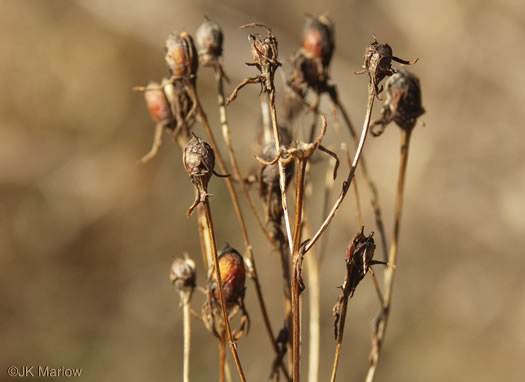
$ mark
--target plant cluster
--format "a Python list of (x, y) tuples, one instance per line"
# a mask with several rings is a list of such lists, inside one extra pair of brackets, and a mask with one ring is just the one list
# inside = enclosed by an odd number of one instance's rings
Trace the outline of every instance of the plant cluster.
[[(334, 23), (325, 15), (307, 17), (300, 46), (289, 62), (282, 100), (276, 104), (276, 72), (284, 66), (280, 61), (277, 38), (268, 26), (254, 23), (241, 26), (253, 32), (248, 37), (253, 61), (247, 63), (255, 72), (235, 87), (229, 97), (225, 96), (224, 83), (227, 79), (222, 63), (224, 36), (219, 25), (207, 18), (196, 32), (196, 43), (187, 32), (174, 33), (167, 38), (165, 59), (170, 75), (159, 83), (153, 82), (135, 89), (144, 92), (146, 104), (156, 127), (152, 149), (139, 162), (146, 163), (154, 158), (162, 144), (164, 132), (169, 131), (181, 149), (184, 167), (195, 190), (195, 199), (188, 209), (188, 217), (196, 211), (197, 230), (201, 245), (202, 261), (207, 277), (203, 285), (198, 287), (195, 275), (196, 261), (188, 256), (174, 259), (169, 278), (180, 295), (184, 318), (184, 381), (190, 380), (191, 317), (198, 318), (219, 342), (219, 380), (228, 378), (225, 346), (229, 345), (240, 379), (246, 381), (237, 342), (249, 331), (250, 318), (245, 306), (246, 280), (253, 282), (262, 320), (275, 356), (268, 368), (268, 380), (300, 381), (302, 291), (311, 287), (311, 296), (319, 296), (319, 277), (331, 223), (353, 184), (358, 224), (362, 229), (350, 239), (346, 255), (341, 251), (341, 261), (346, 270), (339, 296), (333, 309), (335, 345), (331, 382), (336, 379), (349, 300), (355, 293), (360, 282), (369, 274), (376, 288), (380, 304), (374, 327), (367, 382), (374, 379), (390, 311), (393, 280), (396, 267), (404, 184), (411, 133), (423, 111), (419, 79), (406, 69), (392, 67), (393, 61), (406, 65), (416, 63), (395, 57), (390, 46), (374, 40), (366, 47), (362, 73), (368, 73), (368, 99), (362, 131), (358, 135), (339, 97), (336, 82), (330, 75), (330, 65), (335, 49)], [(363, 150), (368, 133), (378, 137), (390, 122), (395, 122), (401, 129), (401, 155), (393, 235), (388, 251), (377, 189), (366, 166)], [(252, 174), (242, 174), (233, 147), (226, 106), (241, 96), (241, 90), (249, 84), (258, 84), (263, 121), (255, 159), (258, 170)], [(240, 193), (246, 199), (261, 231), (278, 256), (283, 288), (283, 324), (276, 333), (267, 311), (263, 288), (259, 280), (254, 252), (239, 200)], [(213, 216), (208, 189), (213, 175), (223, 178), (226, 183), (239, 224), (244, 246), (243, 251), (227, 246), (221, 251), (217, 250)], [(327, 94), (336, 127), (341, 114), (356, 150), (352, 157), (344, 145), (349, 169), (338, 196), (330, 209), (328, 201), (340, 167), (338, 148), (330, 148), (322, 143), (328, 131), (327, 119), (321, 108), (321, 97)], [(218, 149), (215, 136), (198, 96), (197, 79), (199, 65), (215, 71), (221, 131), (227, 149), (228, 165)], [(305, 189), (312, 183), (313, 157), (320, 160), (327, 158), (325, 169), (328, 175), (324, 193), (325, 203), (321, 210), (323, 223), (313, 232)], [(384, 260), (374, 260), (376, 246), (373, 232), (365, 235), (355, 176), (362, 176), (371, 191), (376, 227), (384, 250)], [(308, 362), (308, 381), (317, 381), (319, 377), (319, 298), (310, 300), (310, 338)], [(387, 95), (378, 120), (371, 121), (374, 102), (383, 92)], [(199, 314), (191, 308), (194, 289), (203, 293), (204, 301)], [(376, 264), (385, 266), (382, 288), (371, 267)], [(197, 136), (195, 122), (202, 124), (206, 139)], [(306, 125), (297, 117), (302, 114), (311, 116), (311, 123)], [(303, 264), (307, 269), (307, 282), (303, 278)], [(230, 324), (236, 318), (236, 328)], [(316, 155), (324, 152), (328, 157)]]

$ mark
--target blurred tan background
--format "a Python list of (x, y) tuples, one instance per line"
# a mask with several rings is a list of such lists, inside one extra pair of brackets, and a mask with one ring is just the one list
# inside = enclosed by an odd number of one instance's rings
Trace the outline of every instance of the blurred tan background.
[[(355, 76), (372, 33), (392, 46), (396, 56), (421, 60), (411, 69), (420, 77), (426, 114), (414, 133), (409, 164), (398, 268), (392, 314), (376, 381), (523, 381), (525, 377), (525, 286), (524, 151), (525, 89), (525, 3), (521, 1), (286, 1), (149, 1), (99, 0), (69, 1), (3, 0), (0, 5), (0, 288), (0, 380), (8, 379), (5, 371), (9, 365), (45, 365), (83, 368), (83, 381), (182, 380), (181, 314), (177, 295), (167, 282), (172, 258), (187, 251), (201, 264), (194, 216), (188, 220), (184, 213), (193, 200), (193, 189), (182, 167), (180, 151), (170, 140), (150, 164), (138, 168), (134, 162), (149, 150), (154, 130), (141, 96), (130, 89), (166, 74), (163, 43), (169, 32), (184, 29), (193, 34), (205, 15), (220, 23), (225, 33), (225, 68), (232, 80), (227, 90), (254, 71), (243, 64), (251, 58), (246, 33), (237, 27), (253, 20), (271, 25), (280, 43), (280, 57), (285, 61), (298, 47), (305, 13), (329, 12), (336, 25), (336, 52), (331, 71), (355, 125), (362, 125), (366, 101), (366, 76)], [(342, 260), (347, 243), (357, 230), (350, 197), (333, 223), (327, 257), (322, 269), (322, 345), (321, 380), (327, 380), (334, 350), (331, 310), (343, 278)], [(365, 279), (351, 301), (338, 380), (364, 381), (368, 365), (370, 324), (379, 306), (370, 279)], [(379, 187), (387, 231), (390, 236), (399, 151), (399, 130), (391, 125), (380, 139), (368, 139), (365, 153)], [(252, 284), (248, 282), (247, 299), (253, 322), (252, 332), (238, 346), (249, 381), (266, 381), (273, 355), (262, 326)], [(253, 166), (252, 147), (259, 110), (256, 87), (245, 90), (229, 110), (234, 142), (246, 173)], [(259, 269), (274, 328), (281, 326), (282, 306), (277, 262), (246, 208)], [(214, 178), (210, 185), (219, 246), (226, 241), (241, 250), (242, 242), (223, 181)], [(191, 375), (195, 381), (217, 380), (217, 342), (195, 320)], [(202, 69), (197, 83), (214, 129), (218, 129), (214, 79), (210, 70)], [(319, 194), (314, 194), (310, 211), (315, 228), (320, 223)], [(362, 186), (367, 231), (375, 230), (367, 195)], [(329, 130), (327, 142), (349, 141), (348, 133)], [(314, 181), (324, 180), (324, 164), (313, 167)], [(196, 294), (194, 307), (198, 310), (203, 299)]]

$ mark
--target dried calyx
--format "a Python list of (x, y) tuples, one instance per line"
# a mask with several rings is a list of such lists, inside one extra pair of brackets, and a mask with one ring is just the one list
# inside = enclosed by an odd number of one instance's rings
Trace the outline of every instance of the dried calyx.
[(192, 37), (184, 31), (178, 34), (171, 34), (166, 41), (166, 53), (165, 60), (173, 76), (177, 78), (181, 78), (186, 77), (190, 78), (195, 76), (197, 72), (199, 63), (198, 56)]
[(218, 24), (208, 19), (207, 19), (199, 27), (196, 33), (196, 40), (199, 47), (199, 57), (203, 66), (206, 66), (216, 62), (218, 58), (222, 55), (223, 43), (223, 32)]
[(171, 266), (170, 275), (170, 282), (175, 288), (178, 292), (187, 296), (190, 297), (192, 292), (196, 285), (196, 281), (195, 262), (187, 256), (184, 258), (176, 258), (173, 262)]
[(350, 293), (352, 295), (360, 281), (365, 277), (371, 265), (377, 263), (373, 261), (373, 257), (376, 246), (373, 237), (373, 232), (368, 236), (364, 236), (364, 228), (352, 240), (349, 244), (346, 257), (347, 269), (349, 273)]
[[(379, 136), (390, 122), (394, 121), (397, 125), (403, 129), (410, 130), (414, 127), (418, 119), (425, 111), (422, 105), (421, 89), (419, 80), (414, 74), (403, 68), (390, 77), (386, 83), (386, 99), (381, 111), (381, 118), (375, 121), (371, 125), (371, 133), (375, 136)], [(379, 130), (374, 128), (379, 126)]]
[(356, 74), (368, 73), (370, 83), (373, 87), (374, 96), (378, 97), (379, 93), (383, 90), (383, 86), (379, 87), (379, 83), (386, 77), (392, 75), (397, 72), (391, 66), (392, 60), (407, 65), (414, 64), (418, 60), (408, 61), (393, 56), (392, 48), (387, 44), (382, 44), (378, 42), (374, 36), (374, 41), (367, 46), (365, 53), (363, 67), (363, 71)]

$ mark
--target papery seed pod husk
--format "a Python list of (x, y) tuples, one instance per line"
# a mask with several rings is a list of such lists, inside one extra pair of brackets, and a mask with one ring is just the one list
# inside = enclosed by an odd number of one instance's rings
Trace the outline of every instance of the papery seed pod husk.
[(387, 113), (390, 114), (390, 119), (393, 119), (401, 128), (410, 129), (414, 127), (418, 117), (422, 115), (425, 111), (422, 105), (421, 89), (419, 80), (414, 74), (403, 68), (390, 77), (386, 83), (386, 92), (387, 96), (385, 101), (385, 105), (383, 110), (383, 114)]
[(201, 24), (196, 33), (196, 40), (199, 47), (199, 54), (204, 58), (204, 62), (207, 63), (210, 59), (219, 57), (222, 55), (223, 43), (223, 32), (218, 24), (210, 20), (206, 20)]
[[(230, 246), (228, 245), (220, 251), (218, 258), (221, 277), (223, 288), (223, 294), (227, 308), (229, 308), (238, 303), (244, 298), (246, 273), (243, 259), (239, 252)], [(217, 277), (214, 271), (211, 281), (211, 290), (217, 301), (220, 301), (219, 291), (217, 283)]]
[(303, 53), (308, 59), (321, 59), (323, 66), (327, 67), (330, 63), (335, 48), (334, 39), (334, 23), (325, 15), (318, 16), (320, 17), (307, 16), (303, 32), (303, 39), (302, 43)]
[(199, 61), (197, 52), (195, 45), (191, 36), (185, 32), (182, 32), (178, 34), (171, 34), (166, 41), (166, 53), (165, 60), (173, 75), (177, 77), (181, 77), (193, 75), (197, 73)]
[(170, 106), (169, 102), (164, 91), (157, 82), (152, 81), (147, 84), (147, 89), (144, 93), (145, 101), (149, 111), (150, 115), (154, 122), (159, 123), (163, 123), (167, 124), (173, 121), (173, 117)]
[(189, 258), (176, 258), (173, 262), (171, 266), (170, 273), (170, 281), (177, 291), (182, 292), (187, 291), (191, 291), (196, 285), (196, 278), (195, 265), (194, 261)]
[(211, 146), (195, 135), (193, 138), (189, 140), (185, 148), (183, 156), (183, 163), (186, 171), (194, 183), (199, 179), (202, 183), (205, 188), (206, 187), (213, 173), (215, 162), (215, 155)]
[(379, 92), (378, 84), (387, 76), (389, 76), (395, 73), (391, 66), (393, 56), (391, 47), (387, 44), (380, 44), (377, 40), (369, 44), (365, 52), (365, 55), (363, 67), (368, 73), (370, 79), (374, 87), (376, 96)]

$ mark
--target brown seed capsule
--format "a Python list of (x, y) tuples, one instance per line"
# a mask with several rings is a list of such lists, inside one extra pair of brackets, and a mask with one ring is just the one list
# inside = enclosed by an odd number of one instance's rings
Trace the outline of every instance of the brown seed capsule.
[(349, 244), (346, 257), (347, 259), (347, 268), (349, 272), (349, 278), (351, 295), (354, 293), (355, 289), (359, 283), (366, 275), (369, 268), (373, 263), (372, 259), (376, 247), (371, 233), (367, 238), (362, 231), (355, 236), (354, 237)]
[(158, 83), (152, 81), (148, 83), (147, 88), (151, 89), (144, 92), (145, 101), (148, 108), (150, 114), (154, 122), (159, 123), (168, 123), (174, 120), (173, 118), (168, 100), (164, 91), (160, 88)]
[(209, 63), (214, 59), (216, 59), (222, 55), (223, 37), (223, 32), (218, 24), (210, 20), (207, 20), (201, 24), (196, 33), (196, 38), (199, 48), (199, 55), (204, 66)]
[(208, 144), (195, 135), (186, 145), (183, 156), (183, 163), (186, 171), (192, 180), (192, 182), (196, 184), (197, 182), (206, 188), (214, 170), (215, 160), (215, 155), (213, 149)]
[(379, 89), (379, 84), (382, 79), (395, 73), (391, 66), (392, 58), (392, 48), (387, 44), (381, 44), (376, 40), (369, 44), (365, 52), (365, 55), (363, 67), (368, 73), (370, 79), (374, 87), (376, 97), (380, 93), (382, 89)]
[(171, 267), (170, 274), (170, 281), (172, 285), (174, 285), (176, 290), (180, 292), (191, 291), (196, 285), (196, 278), (195, 265), (194, 261), (189, 258), (176, 258), (173, 262)]
[(323, 66), (327, 67), (331, 60), (334, 50), (334, 24), (325, 14), (318, 17), (308, 16), (306, 20), (303, 32), (302, 51), (305, 57), (309, 59), (321, 59)]
[(166, 41), (166, 53), (165, 60), (169, 68), (174, 76), (179, 77), (194, 75), (196, 74), (198, 67), (198, 56), (192, 37), (184, 31), (179, 34), (171, 34)]
[[(228, 245), (223, 249), (221, 250), (218, 258), (221, 277), (223, 288), (223, 294), (227, 307), (229, 308), (244, 298), (245, 288), (245, 281), (246, 275), (244, 263), (242, 256), (234, 249)], [(217, 278), (215, 272), (211, 281), (211, 290), (215, 298), (219, 301), (219, 290), (217, 284)]]

